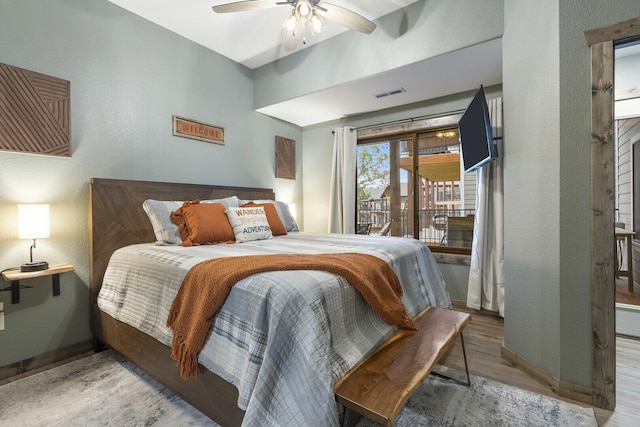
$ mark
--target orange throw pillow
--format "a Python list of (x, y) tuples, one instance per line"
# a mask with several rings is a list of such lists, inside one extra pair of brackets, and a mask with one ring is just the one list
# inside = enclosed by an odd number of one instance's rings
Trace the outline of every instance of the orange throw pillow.
[(273, 236), (287, 235), (287, 230), (279, 216), (275, 207), (273, 203), (265, 203), (257, 204), (253, 202), (249, 202), (240, 206), (243, 207), (249, 207), (260, 206), (264, 208), (267, 219), (272, 232)]
[(187, 201), (177, 210), (171, 213), (171, 219), (178, 227), (182, 240), (182, 246), (194, 246), (220, 243), (233, 241), (235, 237), (231, 226), (225, 213), (226, 207), (219, 203), (200, 203), (198, 199), (194, 201)]

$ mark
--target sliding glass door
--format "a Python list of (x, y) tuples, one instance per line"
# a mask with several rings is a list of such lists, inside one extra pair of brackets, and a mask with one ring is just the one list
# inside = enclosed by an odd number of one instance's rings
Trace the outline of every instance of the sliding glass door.
[(475, 207), (475, 174), (467, 176), (461, 173), (461, 158), (457, 126), (405, 134), (376, 140), (360, 141), (357, 150), (357, 221), (359, 230), (373, 234), (418, 238), (433, 248), (448, 250), (470, 249), (473, 233), (473, 214)]
[(413, 158), (413, 138), (396, 138), (362, 144), (357, 145), (357, 223), (361, 229), (366, 229), (370, 223), (370, 233), (394, 236), (414, 237), (413, 178), (412, 170)]

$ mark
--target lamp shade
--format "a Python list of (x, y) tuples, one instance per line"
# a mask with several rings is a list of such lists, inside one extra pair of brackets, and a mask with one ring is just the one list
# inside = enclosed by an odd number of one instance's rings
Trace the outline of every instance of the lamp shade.
[(293, 218), (297, 221), (296, 204), (294, 203), (290, 203), (288, 204), (290, 213)]
[(18, 239), (31, 239), (48, 238), (50, 235), (49, 204), (18, 204)]

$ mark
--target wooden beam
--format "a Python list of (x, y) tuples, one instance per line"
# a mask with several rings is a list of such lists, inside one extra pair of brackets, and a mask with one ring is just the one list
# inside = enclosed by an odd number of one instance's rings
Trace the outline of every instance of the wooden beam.
[(400, 170), (399, 163), (401, 158), (400, 153), (400, 140), (390, 141), (390, 152), (389, 156), (390, 168), (390, 182), (389, 186), (390, 190), (389, 200), (390, 204), (390, 215), (391, 227), (390, 236), (399, 236), (403, 235), (402, 228), (401, 201), (401, 186), (399, 168)]
[(613, 71), (614, 51), (613, 40), (591, 45), (592, 57), (592, 93), (591, 120), (592, 124), (591, 141), (591, 201), (592, 263), (591, 280), (593, 359), (592, 371), (593, 403), (597, 407), (613, 410), (615, 406), (615, 295), (613, 258), (614, 248), (613, 210), (615, 193), (614, 185), (613, 114), (613, 89), (614, 75)]
[(614, 42), (640, 36), (640, 16), (623, 22), (585, 32), (585, 37), (591, 49), (592, 102), (591, 109), (591, 158), (592, 260), (591, 285), (593, 352), (593, 405), (610, 410), (615, 407), (616, 390), (615, 373), (615, 296), (613, 264), (614, 252), (613, 215), (613, 149), (612, 145), (614, 65)]
[(632, 19), (618, 23), (609, 26), (587, 31), (585, 33), (585, 37), (589, 46), (593, 46), (600, 43), (624, 39), (637, 36), (639, 34), (638, 29), (640, 26), (640, 16)]

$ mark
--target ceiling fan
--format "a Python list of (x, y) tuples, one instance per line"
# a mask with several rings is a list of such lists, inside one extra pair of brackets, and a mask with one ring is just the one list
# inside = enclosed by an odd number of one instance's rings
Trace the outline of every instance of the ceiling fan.
[(320, 33), (325, 27), (323, 18), (337, 23), (354, 30), (367, 34), (371, 33), (376, 27), (374, 23), (355, 12), (348, 9), (318, 0), (290, 0), (286, 1), (268, 0), (245, 0), (211, 7), (217, 13), (224, 13), (245, 11), (275, 7), (289, 4), (293, 9), (283, 24), (286, 33), (284, 47), (286, 51), (293, 51), (301, 40), (305, 43), (306, 26), (309, 25), (312, 34)]

